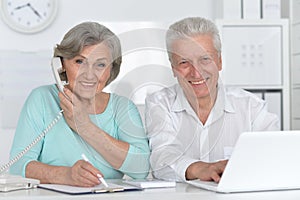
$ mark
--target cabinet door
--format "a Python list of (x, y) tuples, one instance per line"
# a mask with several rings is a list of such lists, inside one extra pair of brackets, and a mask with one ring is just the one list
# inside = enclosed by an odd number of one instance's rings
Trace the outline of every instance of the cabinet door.
[(265, 86), (265, 85), (272, 86), (278, 86), (282, 85), (282, 30), (282, 26), (244, 26), (222, 26), (223, 62), (223, 68), (222, 77), (224, 82), (228, 85), (238, 85), (245, 86), (243, 85)]
[(296, 86), (293, 86), (292, 99), (292, 110), (291, 110), (293, 118), (297, 118), (300, 119), (300, 85)]
[(299, 13), (300, 9), (300, 0), (293, 0), (292, 3), (292, 7), (291, 5), (293, 16), (292, 15), (293, 23), (299, 23), (300, 21), (300, 11)]
[(292, 75), (292, 82), (293, 84), (297, 84), (300, 85), (300, 53), (299, 55), (295, 55), (292, 57), (293, 61), (292, 70), (291, 77)]
[[(300, 53), (300, 23), (296, 25), (293, 25), (292, 32), (292, 40), (291, 44), (292, 48), (292, 53)], [(300, 14), (300, 11), (299, 12)]]
[(281, 130), (282, 128), (282, 116), (283, 118), (282, 111), (281, 93), (282, 92), (269, 92), (265, 93), (265, 99), (268, 104), (268, 111), (277, 115), (280, 121)]
[(292, 120), (292, 124), (293, 130), (300, 130), (300, 118), (298, 119), (294, 119)]

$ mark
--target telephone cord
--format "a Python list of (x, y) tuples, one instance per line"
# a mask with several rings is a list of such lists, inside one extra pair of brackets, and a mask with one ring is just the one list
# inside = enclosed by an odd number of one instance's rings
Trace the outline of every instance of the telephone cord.
[(61, 110), (50, 124), (43, 130), (41, 134), (36, 137), (28, 146), (26, 146), (24, 150), (19, 153), (7, 163), (1, 166), (0, 169), (0, 174), (8, 170), (7, 169), (9, 168), (15, 163), (19, 160), (34, 146), (44, 137), (55, 124), (59, 121), (62, 116), (63, 110)]

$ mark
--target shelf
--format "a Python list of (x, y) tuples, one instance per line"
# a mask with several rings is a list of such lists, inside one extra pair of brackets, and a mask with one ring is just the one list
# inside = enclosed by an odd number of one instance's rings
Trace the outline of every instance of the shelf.
[(222, 54), (223, 68), (221, 74), (224, 84), (230, 87), (239, 87), (250, 91), (254, 93), (262, 93), (262, 98), (269, 98), (267, 102), (273, 107), (269, 111), (277, 114), (281, 120), (281, 128), (284, 130), (290, 130), (290, 83), (289, 54), (290, 50), (289, 45), (289, 19), (223, 19), (215, 21), (219, 29), (222, 42)]
[(226, 85), (229, 87), (238, 87), (246, 89), (264, 90), (282, 90), (283, 88), (283, 86), (282, 85), (278, 86), (262, 85)]

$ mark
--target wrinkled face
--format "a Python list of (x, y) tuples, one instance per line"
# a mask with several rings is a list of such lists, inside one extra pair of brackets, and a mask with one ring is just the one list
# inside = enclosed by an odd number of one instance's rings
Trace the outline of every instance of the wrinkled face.
[(82, 51), (78, 55), (71, 59), (63, 59), (63, 67), (65, 68), (69, 83), (68, 87), (79, 97), (89, 99), (94, 98), (95, 94), (100, 93), (103, 89), (110, 76), (110, 72), (112, 64), (112, 59), (110, 50), (105, 44), (101, 43), (100, 44), (88, 46), (84, 47)]
[(202, 98), (210, 98), (211, 94), (216, 94), (219, 72), (222, 68), (222, 60), (214, 46), (212, 36), (208, 35), (198, 35), (193, 37), (185, 39), (179, 39), (174, 41), (171, 47), (172, 51), (171, 60), (173, 73), (177, 78), (186, 95), (189, 97), (195, 97), (199, 100)]

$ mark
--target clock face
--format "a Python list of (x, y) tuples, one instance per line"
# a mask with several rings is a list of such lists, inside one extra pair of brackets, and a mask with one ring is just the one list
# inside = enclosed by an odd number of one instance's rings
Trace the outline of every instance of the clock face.
[(38, 32), (44, 29), (50, 25), (54, 19), (56, 15), (58, 6), (57, 5), (57, 0), (1, 0), (1, 10), (3, 19), (6, 24), (11, 28), (17, 31), (24, 33), (33, 33)]

